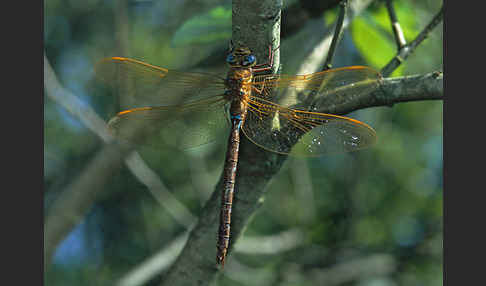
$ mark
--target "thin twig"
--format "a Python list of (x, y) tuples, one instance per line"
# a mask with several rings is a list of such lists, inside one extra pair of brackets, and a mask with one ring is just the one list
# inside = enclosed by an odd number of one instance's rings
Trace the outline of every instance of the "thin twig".
[(417, 47), (431, 32), (442, 20), (443, 16), (443, 7), (441, 7), (440, 11), (436, 14), (432, 20), (414, 40), (408, 44), (407, 44), (400, 49), (397, 54), (381, 71), (382, 75), (385, 77), (389, 76), (404, 60), (414, 52)]
[(77, 118), (89, 129), (99, 137), (106, 143), (110, 143), (115, 139), (109, 132), (105, 122), (85, 103), (80, 100), (70, 92), (63, 87), (60, 83), (47, 58), (44, 53), (44, 86), (46, 89), (47, 96), (63, 107), (70, 113)]
[[(297, 70), (296, 74), (308, 74), (313, 73), (319, 70), (321, 64), (324, 60), (324, 57), (328, 54), (330, 46), (334, 33), (330, 31), (321, 37), (319, 42), (315, 45), (312, 51), (303, 59), (299, 61), (300, 63), (299, 67)], [(372, 0), (363, 0), (359, 1), (353, 1), (348, 4), (345, 16), (342, 25), (342, 29), (346, 29), (349, 25), (353, 18), (358, 15), (371, 4)], [(309, 26), (312, 26), (312, 21), (309, 21)]]
[(334, 33), (329, 50), (327, 54), (327, 57), (323, 67), (322, 71), (328, 70), (328, 69), (332, 68), (332, 63), (333, 57), (335, 53), (336, 47), (338, 43), (341, 38), (343, 27), (344, 18), (346, 13), (347, 7), (347, 0), (344, 0), (340, 2), (340, 6), (338, 18), (336, 22)]
[(390, 19), (391, 24), (397, 46), (398, 51), (402, 49), (406, 44), (406, 42), (403, 31), (402, 30), (395, 12), (395, 10), (393, 6), (392, 0), (386, 0), (385, 2), (388, 12)]

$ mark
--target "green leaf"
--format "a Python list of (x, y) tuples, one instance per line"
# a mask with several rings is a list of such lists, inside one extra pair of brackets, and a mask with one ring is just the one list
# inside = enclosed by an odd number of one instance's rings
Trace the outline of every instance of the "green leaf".
[[(385, 5), (381, 5), (372, 11), (367, 11), (353, 21), (351, 29), (353, 39), (358, 49), (366, 60), (375, 68), (380, 69), (383, 67), (396, 55), (397, 49), (393, 35), (390, 19)], [(419, 32), (417, 18), (414, 6), (408, 1), (394, 1), (393, 3), (397, 17), (407, 42), (411, 41), (416, 37)], [(399, 76), (403, 74), (403, 70), (406, 63), (404, 63), (391, 74), (394, 76)]]
[(231, 36), (231, 21), (232, 13), (231, 9), (226, 8), (222, 6), (219, 6), (206, 13), (194, 17), (185, 22), (176, 32), (172, 40), (172, 45), (175, 46), (191, 45), (198, 44), (211, 44), (223, 40), (228, 40)]
[(338, 10), (336, 9), (330, 9), (326, 11), (325, 10), (324, 15), (325, 25), (327, 26), (331, 26), (337, 20), (338, 16)]
[[(370, 19), (371, 17), (366, 15), (355, 18), (351, 25), (351, 34), (354, 42), (357, 48), (366, 61), (373, 67), (380, 70), (383, 67), (395, 56), (397, 49), (395, 44), (392, 38), (379, 31), (376, 27), (376, 23)], [(403, 64), (399, 68), (394, 71), (393, 76), (398, 76), (402, 74)]]

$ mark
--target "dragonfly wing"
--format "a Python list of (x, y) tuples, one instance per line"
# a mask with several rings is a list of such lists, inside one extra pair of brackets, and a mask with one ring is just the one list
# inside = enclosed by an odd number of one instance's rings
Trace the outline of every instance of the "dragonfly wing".
[(224, 79), (214, 75), (202, 73), (189, 73), (170, 70), (152, 65), (133, 59), (118, 57), (113, 57), (104, 59), (98, 62), (95, 67), (95, 73), (97, 78), (110, 85), (115, 91), (121, 95), (133, 98), (133, 106), (162, 106), (177, 105), (204, 99), (214, 96), (216, 94), (222, 94), (224, 87)]
[(308, 157), (319, 156), (325, 154), (349, 152), (358, 150), (374, 144), (376, 140), (376, 132), (366, 124), (350, 118), (335, 115), (296, 110), (283, 107), (257, 97), (250, 96), (247, 105), (249, 111), (243, 129), (244, 134), (253, 142), (263, 148), (277, 153)]
[(301, 110), (316, 111), (325, 106), (331, 104), (338, 104), (347, 100), (351, 97), (369, 93), (377, 89), (382, 76), (378, 72), (368, 67), (362, 66), (350, 66), (352, 67), (337, 68), (306, 75), (298, 75), (294, 76), (286, 75), (266, 75), (256, 76), (252, 84), (254, 87), (253, 92), (254, 96), (259, 97), (277, 104), (284, 107), (293, 107)]
[(221, 96), (215, 96), (212, 98), (206, 99), (179, 106), (166, 106), (133, 108), (119, 113), (109, 121), (108, 125), (113, 134), (118, 138), (139, 145), (145, 145), (156, 146), (163, 142), (180, 149), (186, 149), (208, 143), (216, 139), (223, 132), (227, 132), (228, 125), (224, 110), (224, 106), (226, 102)]

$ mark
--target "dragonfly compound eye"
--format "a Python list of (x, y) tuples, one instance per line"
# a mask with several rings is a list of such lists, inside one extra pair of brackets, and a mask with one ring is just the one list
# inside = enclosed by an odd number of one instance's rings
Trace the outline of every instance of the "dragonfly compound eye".
[(253, 65), (256, 61), (256, 57), (253, 55), (247, 55), (249, 56), (245, 56), (243, 61), (242, 64), (244, 66), (248, 66)]
[(232, 54), (228, 54), (227, 59), (226, 57), (226, 62), (230, 64), (234, 64), (236, 60), (235, 59), (234, 55)]

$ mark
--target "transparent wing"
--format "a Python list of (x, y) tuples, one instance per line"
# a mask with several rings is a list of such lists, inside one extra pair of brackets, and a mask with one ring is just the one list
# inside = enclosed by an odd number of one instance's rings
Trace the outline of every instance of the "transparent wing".
[(368, 67), (361, 66), (346, 67), (333, 69), (306, 75), (298, 75), (294, 76), (286, 75), (266, 75), (256, 76), (253, 81), (253, 95), (272, 102), (284, 107), (293, 107), (302, 110), (319, 110), (320, 107), (328, 105), (331, 101), (334, 105), (346, 101), (350, 97), (372, 92), (378, 88), (381, 77), (380, 73)]
[(325, 154), (349, 152), (368, 147), (376, 142), (376, 133), (371, 127), (364, 123), (350, 118), (335, 115), (291, 109), (277, 105), (271, 102), (258, 97), (250, 96), (247, 103), (248, 109), (247, 117), (242, 129), (245, 135), (254, 143), (263, 148), (277, 153), (308, 157), (319, 156)]
[(150, 106), (166, 106), (192, 102), (212, 97), (217, 94), (222, 94), (224, 90), (224, 79), (214, 75), (202, 73), (190, 73), (174, 71), (148, 64), (134, 59), (118, 57), (114, 57), (104, 59), (98, 62), (95, 67), (95, 73), (97, 78), (108, 84), (117, 91), (120, 95), (134, 98), (132, 103), (134, 107)]
[(154, 146), (158, 145), (160, 141), (180, 149), (184, 149), (194, 147), (211, 142), (217, 138), (222, 134), (227, 134), (229, 126), (225, 115), (224, 108), (226, 101), (220, 96), (215, 96), (212, 98), (206, 99), (179, 106), (166, 106), (133, 108), (119, 113), (109, 121), (108, 125), (113, 134), (118, 138), (139, 145), (149, 145)]

